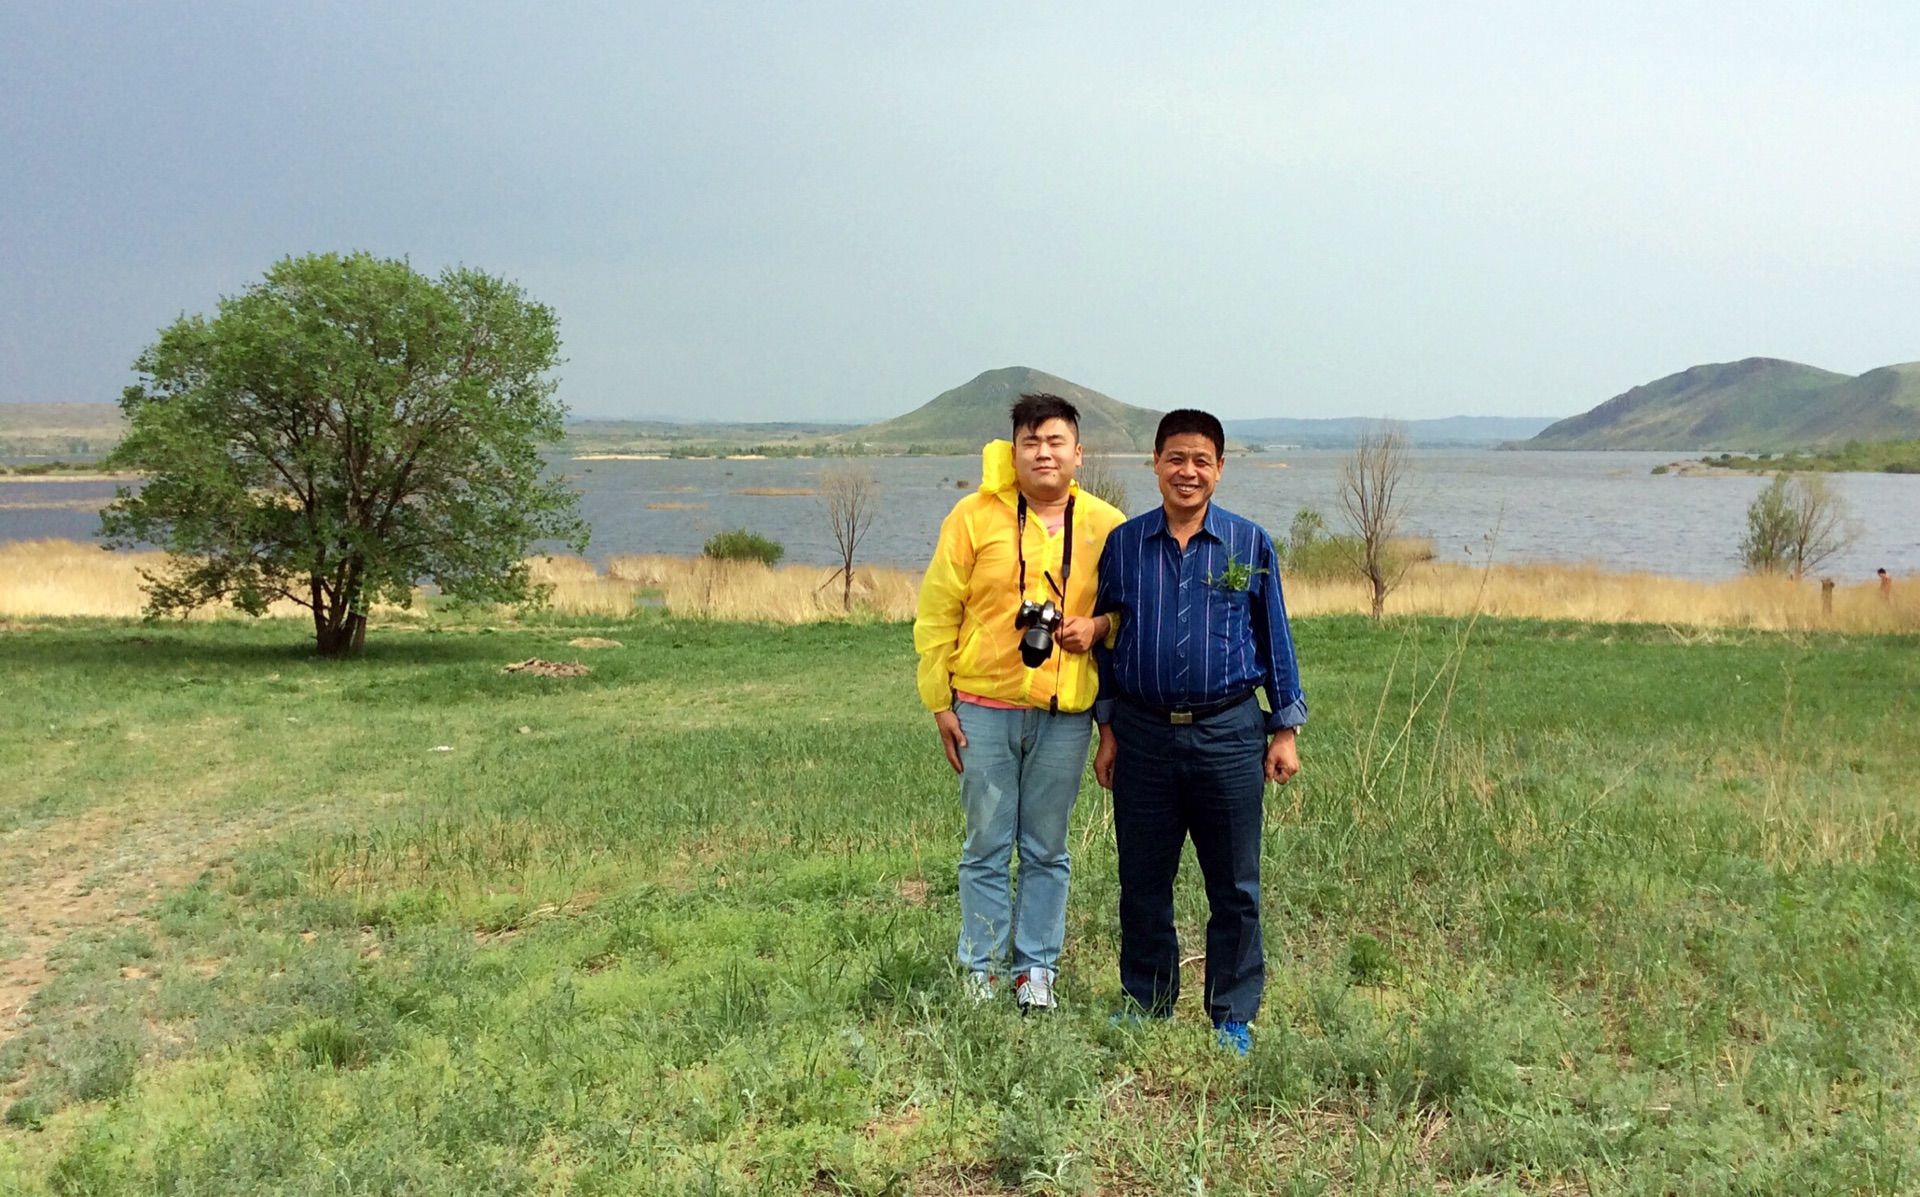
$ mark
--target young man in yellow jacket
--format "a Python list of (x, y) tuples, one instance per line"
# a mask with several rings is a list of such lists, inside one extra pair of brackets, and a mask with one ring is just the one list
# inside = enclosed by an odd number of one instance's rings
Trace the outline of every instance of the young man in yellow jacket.
[[(1017, 1002), (1023, 1010), (1053, 1008), (1057, 962), (1064, 935), (1070, 863), (1066, 845), (1068, 823), (1086, 764), (1098, 684), (1090, 649), (1111, 632), (1110, 618), (1091, 616), (1097, 588), (1096, 568), (1109, 532), (1126, 518), (1118, 509), (1079, 488), (1073, 478), (1082, 458), (1076, 408), (1057, 395), (1024, 395), (1012, 406), (1013, 442), (993, 441), (983, 449), (982, 486), (957, 504), (944, 522), (920, 591), (914, 634), (920, 696), (933, 715), (947, 759), (960, 778), (966, 833), (958, 872), (961, 919), (957, 955), (974, 999), (991, 999), (1010, 951)], [(1018, 895), (1013, 895), (1008, 863), (1017, 845), (1020, 861)]]

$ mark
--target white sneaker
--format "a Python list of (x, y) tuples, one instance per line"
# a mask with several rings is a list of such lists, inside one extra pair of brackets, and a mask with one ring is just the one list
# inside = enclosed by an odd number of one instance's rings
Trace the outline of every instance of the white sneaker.
[(1016, 1002), (1021, 1010), (1053, 1010), (1058, 1004), (1054, 988), (1056, 969), (1037, 967), (1030, 969), (1019, 975), (1016, 982)]
[(965, 984), (965, 991), (968, 998), (976, 1003), (992, 1001), (997, 993), (997, 979), (993, 974), (983, 971), (973, 971), (968, 974)]

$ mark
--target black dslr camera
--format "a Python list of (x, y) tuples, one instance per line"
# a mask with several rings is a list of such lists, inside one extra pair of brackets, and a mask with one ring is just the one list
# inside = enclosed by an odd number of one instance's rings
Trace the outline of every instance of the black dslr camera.
[(1049, 598), (1041, 603), (1023, 601), (1015, 620), (1016, 630), (1025, 630), (1020, 642), (1021, 657), (1027, 668), (1039, 668), (1048, 658), (1054, 650), (1054, 636), (1063, 620), (1063, 611)]

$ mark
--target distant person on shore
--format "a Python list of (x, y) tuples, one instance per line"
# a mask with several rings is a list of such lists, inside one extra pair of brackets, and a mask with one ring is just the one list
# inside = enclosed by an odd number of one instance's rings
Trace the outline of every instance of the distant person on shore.
[[(1073, 479), (1082, 459), (1076, 407), (1056, 395), (1023, 394), (1011, 409), (1013, 442), (995, 440), (983, 448), (981, 486), (956, 504), (944, 522), (920, 591), (914, 631), (920, 697), (933, 716), (946, 760), (960, 776), (965, 835), (958, 871), (961, 924), (956, 952), (971, 998), (994, 998), (1010, 955), (1016, 1000), (1022, 1011), (1053, 1009), (1069, 885), (1068, 823), (1086, 767), (1098, 683), (1089, 650), (1112, 629), (1111, 618), (1093, 618), (1098, 563), (1109, 532), (1124, 520), (1123, 512), (1079, 488)], [(1008, 865), (1017, 846), (1019, 857), (1018, 892), (1013, 896)]]
[(1101, 596), (1095, 610), (1121, 618), (1112, 648), (1102, 651), (1095, 779), (1112, 791), (1120, 890), (1120, 981), (1132, 1007), (1117, 1017), (1170, 1017), (1180, 989), (1180, 948), (1174, 920), (1174, 884), (1184, 841), (1192, 838), (1208, 901), (1204, 1003), (1221, 1046), (1245, 1056), (1264, 987), (1265, 964), (1260, 915), (1260, 860), (1265, 784), (1287, 782), (1299, 769), (1295, 734), (1307, 717), (1273, 543), (1262, 527), (1211, 502), (1223, 468), (1224, 432), (1218, 418), (1200, 410), (1175, 410), (1157, 428), (1153, 464), (1164, 505), (1124, 523), (1110, 536), (1100, 568)]
[(1880, 567), (1877, 571), (1879, 593), (1883, 602), (1890, 603), (1892, 598), (1892, 579), (1886, 568)]

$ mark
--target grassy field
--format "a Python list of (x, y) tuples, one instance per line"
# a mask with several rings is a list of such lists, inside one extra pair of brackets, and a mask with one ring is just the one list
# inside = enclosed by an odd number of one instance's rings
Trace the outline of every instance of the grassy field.
[(1799, 471), (1920, 473), (1920, 440), (1869, 442), (1853, 441), (1837, 448), (1826, 450), (1803, 450), (1755, 456), (1723, 454), (1701, 458), (1702, 463), (1714, 467), (1760, 472)]
[[(1247, 1062), (1215, 1052), (1191, 994), (1171, 1027), (1113, 1027), (1116, 887), (1109, 808), (1089, 779), (1074, 821), (1075, 878), (1059, 1017), (964, 1005), (950, 967), (959, 818), (954, 782), (914, 701), (905, 625), (702, 623), (659, 617), (379, 628), (358, 662), (312, 659), (298, 623), (45, 621), (0, 629), (0, 636), (0, 1192), (34, 1194), (1290, 1192), (1897, 1193), (1920, 1188), (1919, 641), (1491, 621), (1302, 619), (1296, 632), (1314, 712), (1300, 781), (1270, 794), (1264, 869), (1271, 985)], [(1197, 953), (1205, 908), (1189, 856), (1178, 906), (1184, 941)], [(590, 664), (585, 677), (506, 675), (500, 667), (528, 657)]]

